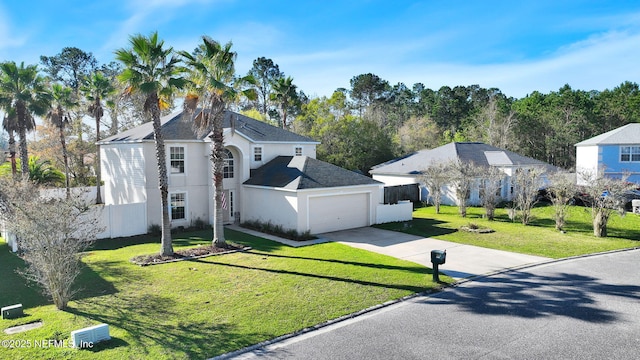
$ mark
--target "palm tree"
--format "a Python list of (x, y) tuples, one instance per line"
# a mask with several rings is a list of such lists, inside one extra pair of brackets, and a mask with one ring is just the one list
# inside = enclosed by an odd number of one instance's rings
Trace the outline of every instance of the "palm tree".
[(273, 85), (273, 91), (270, 95), (270, 99), (280, 105), (282, 115), (281, 124), (283, 129), (285, 129), (287, 125), (287, 114), (290, 107), (299, 103), (299, 97), (296, 90), (297, 86), (292, 83), (293, 79), (289, 77), (277, 79)]
[(35, 127), (34, 115), (43, 116), (50, 107), (50, 101), (51, 95), (47, 90), (42, 76), (38, 75), (37, 65), (30, 65), (25, 67), (23, 62), (18, 67), (14, 61), (1, 63), (0, 66), (0, 103), (4, 104), (4, 109), (13, 109), (15, 112), (16, 127), (20, 142), (20, 153), (22, 173), (27, 175), (28, 169), (27, 132), (33, 130)]
[[(223, 45), (204, 35), (203, 42), (192, 54), (184, 51), (179, 53), (185, 58), (190, 71), (191, 88), (184, 101), (185, 112), (193, 117), (194, 127), (200, 136), (207, 134), (212, 141), (212, 150), (211, 155), (214, 191), (214, 221), (212, 246), (225, 247), (226, 243), (224, 235), (222, 206), (223, 188), (224, 143), (223, 130), (223, 121), (227, 104), (237, 99), (240, 94), (252, 99), (256, 98), (255, 89), (237, 90), (237, 86), (244, 83), (254, 83), (253, 77), (234, 78), (235, 70), (234, 64), (237, 54), (231, 51), (232, 42)], [(196, 113), (197, 103), (202, 103), (203, 111)]]
[(62, 85), (58, 83), (54, 83), (51, 88), (52, 100), (52, 106), (46, 116), (50, 123), (58, 129), (62, 148), (65, 176), (66, 198), (70, 199), (70, 181), (69, 176), (68, 153), (66, 145), (65, 132), (65, 128), (69, 123), (70, 115), (68, 111), (78, 105), (78, 104), (73, 93), (73, 89)]
[(54, 167), (50, 160), (42, 160), (36, 156), (30, 156), (28, 165), (29, 171), (29, 179), (37, 184), (44, 185), (50, 185), (57, 186), (63, 183), (65, 180), (64, 174)]
[(168, 195), (168, 180), (165, 149), (160, 119), (161, 109), (167, 106), (175, 89), (184, 87), (186, 80), (179, 75), (183, 69), (178, 66), (180, 60), (172, 55), (173, 48), (164, 48), (164, 41), (158, 39), (158, 34), (155, 32), (147, 37), (139, 34), (130, 37), (130, 49), (120, 49), (115, 52), (116, 58), (124, 64), (125, 68), (118, 79), (128, 85), (126, 93), (140, 92), (145, 95), (144, 112), (150, 114), (153, 123), (156, 155), (159, 177), (159, 185), (161, 197), (162, 215), (162, 234), (160, 255), (165, 256), (170, 256), (174, 253), (171, 241)]
[[(90, 103), (88, 107), (88, 111), (94, 118), (96, 122), (96, 143), (100, 142), (100, 123), (101, 119), (104, 114), (104, 110), (102, 106), (102, 100), (112, 94), (115, 90), (110, 80), (100, 72), (94, 72), (93, 75), (85, 79), (85, 83), (81, 89), (87, 99)], [(95, 172), (96, 170), (96, 188), (97, 192), (96, 199), (96, 204), (101, 204), (102, 201), (100, 189), (101, 185), (100, 150), (98, 145), (96, 151)]]
[[(58, 186), (65, 182), (65, 177), (63, 173), (54, 167), (50, 160), (45, 160), (35, 156), (29, 156), (28, 171), (27, 175), (29, 180), (38, 185), (45, 185)], [(5, 176), (9, 174), (11, 170), (7, 164), (0, 165), (0, 176)], [(17, 163), (21, 163), (21, 159), (17, 159)]]

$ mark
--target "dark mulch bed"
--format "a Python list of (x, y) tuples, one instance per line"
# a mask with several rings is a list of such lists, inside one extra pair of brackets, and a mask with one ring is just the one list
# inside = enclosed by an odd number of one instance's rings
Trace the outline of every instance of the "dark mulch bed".
[(131, 259), (132, 262), (138, 265), (143, 266), (159, 264), (179, 261), (216, 255), (220, 255), (234, 252), (250, 250), (250, 247), (232, 243), (227, 243), (226, 247), (215, 247), (211, 245), (205, 246), (200, 246), (193, 248), (178, 250), (174, 252), (173, 256), (161, 256), (160, 254), (144, 255), (137, 256)]

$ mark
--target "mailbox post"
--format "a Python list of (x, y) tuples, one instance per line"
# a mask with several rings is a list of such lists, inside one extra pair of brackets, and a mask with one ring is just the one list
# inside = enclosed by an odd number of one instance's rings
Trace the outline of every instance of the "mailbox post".
[(436, 282), (440, 282), (439, 277), (439, 265), (445, 264), (446, 258), (446, 250), (432, 250), (431, 253), (431, 261), (433, 265), (433, 281)]

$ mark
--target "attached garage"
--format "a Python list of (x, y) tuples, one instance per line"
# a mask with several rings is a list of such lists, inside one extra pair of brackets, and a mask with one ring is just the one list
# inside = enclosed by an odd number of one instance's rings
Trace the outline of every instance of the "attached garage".
[(370, 193), (358, 193), (356, 194), (333, 195), (314, 197), (309, 197), (308, 206), (309, 226), (311, 233), (321, 233), (345, 229), (369, 226), (371, 209), (370, 198)]
[(374, 223), (376, 217), (374, 204), (379, 202), (382, 183), (365, 176), (316, 159), (303, 156), (280, 156), (254, 171), (251, 178), (243, 183), (246, 198), (265, 199), (263, 208), (249, 205), (244, 207), (243, 220), (254, 220), (279, 224), (286, 228), (293, 228), (299, 232), (309, 231), (314, 234), (368, 226)]

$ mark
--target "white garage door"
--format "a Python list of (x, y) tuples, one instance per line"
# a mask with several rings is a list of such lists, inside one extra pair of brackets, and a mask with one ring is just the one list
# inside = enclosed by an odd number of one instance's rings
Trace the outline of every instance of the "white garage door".
[(309, 221), (311, 233), (315, 234), (346, 229), (369, 226), (369, 216), (370, 212), (369, 197), (369, 193), (341, 195), (319, 197), (313, 197), (309, 198)]

